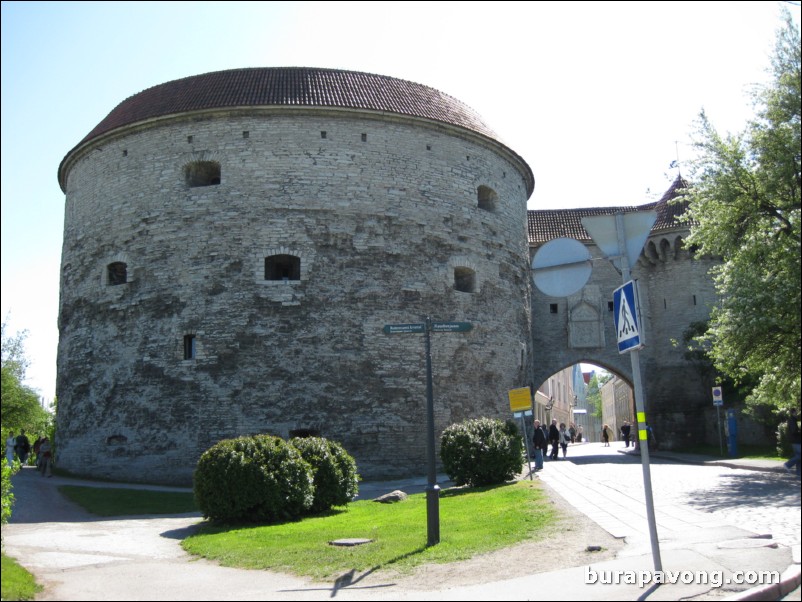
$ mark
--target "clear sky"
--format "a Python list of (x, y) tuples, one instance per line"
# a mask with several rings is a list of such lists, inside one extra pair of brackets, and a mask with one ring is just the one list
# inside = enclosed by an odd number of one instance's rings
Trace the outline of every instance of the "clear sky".
[(643, 204), (660, 197), (677, 173), (669, 164), (690, 157), (689, 134), (702, 107), (720, 131), (739, 131), (752, 113), (748, 92), (752, 84), (765, 81), (783, 6), (799, 19), (799, 2), (232, 2), (2, 2), (2, 8), (2, 317), (12, 333), (27, 329), (28, 383), (50, 402), (55, 394), (58, 294), (64, 198), (57, 181), (57, 167), (67, 153), (122, 100), (149, 87), (183, 77), (225, 69), (268, 66), (310, 66), (364, 71), (415, 81), (446, 92), (477, 110), (500, 137), (529, 163), (537, 180), (529, 209)]

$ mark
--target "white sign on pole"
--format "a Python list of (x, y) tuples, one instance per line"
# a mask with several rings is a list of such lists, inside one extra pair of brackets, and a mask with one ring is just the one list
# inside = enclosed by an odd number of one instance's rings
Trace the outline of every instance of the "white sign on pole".
[(721, 387), (718, 385), (712, 388), (714, 406), (723, 406), (723, 393)]
[[(632, 212), (623, 214), (623, 228), (624, 244), (629, 266), (634, 265), (637, 261), (645, 243), (657, 218), (657, 212), (653, 211)], [(590, 216), (581, 218), (582, 224), (604, 255), (620, 269), (620, 259), (619, 238), (615, 217), (608, 215)]]

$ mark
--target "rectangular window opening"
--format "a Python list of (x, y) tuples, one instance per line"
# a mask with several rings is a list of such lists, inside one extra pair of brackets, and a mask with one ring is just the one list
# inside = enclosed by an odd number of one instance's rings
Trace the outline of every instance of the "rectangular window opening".
[(185, 335), (183, 340), (184, 344), (184, 360), (191, 360), (196, 358), (196, 348), (195, 335)]

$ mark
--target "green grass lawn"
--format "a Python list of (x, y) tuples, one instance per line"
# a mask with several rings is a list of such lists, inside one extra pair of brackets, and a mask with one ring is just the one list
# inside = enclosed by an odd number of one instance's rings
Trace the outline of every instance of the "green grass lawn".
[(74, 502), (93, 514), (106, 517), (115, 516), (155, 514), (178, 514), (198, 511), (192, 492), (170, 492), (154, 490), (119, 488), (109, 488), (85, 486), (59, 486), (58, 491)]
[(42, 587), (37, 585), (32, 575), (14, 560), (3, 553), (1, 556), (1, 592), (2, 600), (30, 600), (34, 598), (35, 594), (41, 591)]
[[(406, 501), (394, 504), (359, 501), (325, 515), (277, 525), (220, 526), (209, 524), (182, 542), (183, 547), (191, 553), (215, 560), (226, 566), (256, 569), (272, 569), (321, 578), (351, 570), (391, 568), (404, 572), (424, 563), (446, 563), (466, 559), (480, 553), (500, 549), (533, 537), (535, 533), (544, 533), (555, 518), (555, 512), (542, 491), (540, 481), (523, 481), (495, 487), (443, 491), (440, 498), (440, 543), (427, 548), (426, 494), (411, 495)], [(372, 538), (372, 543), (351, 547), (332, 546), (328, 542), (347, 538)]]

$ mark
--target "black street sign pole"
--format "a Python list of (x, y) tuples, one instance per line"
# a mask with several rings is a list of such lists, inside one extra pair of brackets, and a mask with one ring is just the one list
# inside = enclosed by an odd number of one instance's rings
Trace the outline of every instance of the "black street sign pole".
[(440, 489), (436, 481), (435, 435), (434, 424), (433, 382), (432, 371), (432, 360), (430, 335), (432, 328), (432, 323), (430, 317), (426, 317), (425, 324), (425, 345), (427, 382), (426, 386), (427, 402), (427, 449), (428, 481), (426, 489), (427, 507), (427, 545), (432, 546), (440, 543), (439, 506), (439, 495)]
[(427, 546), (432, 546), (440, 543), (439, 507), (439, 494), (440, 490), (436, 480), (436, 465), (433, 388), (431, 341), (431, 333), (466, 332), (472, 330), (473, 326), (470, 322), (432, 322), (431, 318), (427, 316), (424, 323), (398, 324), (387, 324), (382, 328), (386, 335), (402, 334), (425, 333), (427, 417), (427, 463), (428, 481), (426, 489), (427, 501)]

